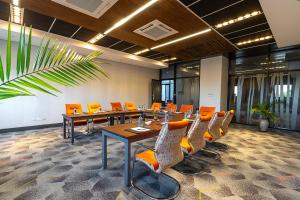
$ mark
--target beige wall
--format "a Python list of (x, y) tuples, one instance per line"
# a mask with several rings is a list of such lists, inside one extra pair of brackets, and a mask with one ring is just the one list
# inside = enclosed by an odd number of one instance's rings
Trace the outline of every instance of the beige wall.
[[(86, 111), (86, 104), (90, 102), (99, 102), (103, 105), (104, 109), (110, 109), (110, 102), (115, 101), (119, 101), (123, 102), (128, 101), (134, 101), (138, 105), (144, 104), (149, 106), (151, 99), (151, 79), (159, 79), (159, 70), (145, 68), (116, 62), (106, 61), (110, 63), (103, 65), (104, 69), (110, 74), (110, 79), (96, 80), (91, 81), (80, 87), (69, 88), (58, 86), (64, 93), (58, 95), (58, 97), (51, 96), (33, 91), (38, 96), (34, 97), (19, 97), (12, 99), (5, 100), (0, 102), (0, 129), (30, 126), (57, 123), (62, 122), (61, 114), (65, 112), (65, 103), (81, 103)], [(1, 55), (4, 56), (5, 48), (1, 48)], [(17, 50), (16, 44), (13, 44), (13, 51)], [(3, 45), (2, 40), (0, 45)]]

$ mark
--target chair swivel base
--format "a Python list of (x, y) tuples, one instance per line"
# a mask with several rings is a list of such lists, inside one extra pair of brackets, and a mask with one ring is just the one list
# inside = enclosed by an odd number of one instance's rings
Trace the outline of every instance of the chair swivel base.
[(135, 162), (134, 170), (132, 175), (133, 175), (131, 182), (132, 187), (136, 189), (148, 197), (152, 199), (173, 199), (178, 196), (180, 189), (180, 185), (177, 180), (171, 177), (166, 174), (162, 173), (157, 174), (150, 169), (144, 164), (140, 162)]
[(175, 170), (185, 175), (193, 175), (198, 174), (205, 173), (209, 172), (209, 167), (208, 163), (192, 156), (186, 156), (183, 161), (172, 167)]
[(229, 148), (230, 147), (226, 144), (221, 143), (217, 142), (210, 142), (205, 145), (209, 148), (217, 149), (215, 150), (222, 151), (227, 151)]
[(211, 159), (218, 160), (222, 157), (221, 156), (220, 153), (216, 152), (217, 151), (212, 151), (206, 148), (204, 148), (200, 150), (194, 154), (193, 155), (194, 157), (198, 157), (200, 158), (204, 156), (205, 157), (207, 157)]

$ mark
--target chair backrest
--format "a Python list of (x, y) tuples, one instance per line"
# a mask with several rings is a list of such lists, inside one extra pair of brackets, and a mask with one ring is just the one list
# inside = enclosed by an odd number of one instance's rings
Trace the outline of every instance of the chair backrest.
[(180, 142), (185, 135), (186, 129), (188, 125), (188, 121), (187, 120), (183, 120), (181, 121), (173, 122), (169, 122), (163, 125), (156, 142), (155, 145), (155, 156), (159, 164), (158, 172), (175, 165), (183, 160), (184, 156), (181, 150)]
[(170, 112), (171, 108), (172, 110), (172, 112), (176, 112), (177, 105), (176, 104), (168, 103), (166, 107), (166, 111)]
[(200, 113), (198, 114), (203, 115), (204, 115), (212, 117), (215, 112), (215, 109), (217, 108), (213, 107), (205, 106), (201, 106), (199, 111)]
[(82, 111), (82, 107), (81, 104), (65, 104), (66, 110), (66, 114), (72, 114), (74, 113), (74, 109), (76, 108), (76, 112), (79, 113), (83, 112)]
[(213, 136), (212, 141), (214, 141), (218, 139), (222, 136), (220, 130), (224, 119), (225, 113), (224, 111), (220, 112), (216, 112), (213, 116), (209, 123), (208, 128), (208, 132)]
[(111, 102), (112, 111), (123, 111), (122, 106), (123, 105), (119, 102)]
[(234, 115), (234, 110), (229, 110), (231, 111), (227, 111), (224, 118), (223, 122), (221, 126), (222, 132), (221, 132), (223, 136), (227, 134), (229, 126), (229, 125), (231, 122)]
[(186, 112), (191, 111), (192, 114), (193, 110), (193, 105), (188, 105), (182, 104), (180, 108), (179, 112)]
[(161, 103), (153, 103), (151, 107), (151, 110), (154, 110), (159, 111), (161, 108)]
[(192, 149), (190, 153), (194, 153), (205, 147), (206, 142), (204, 138), (204, 135), (205, 133), (208, 129), (208, 125), (210, 121), (211, 117), (205, 116), (199, 116), (193, 123), (190, 128), (187, 134), (187, 139), (189, 144), (191, 145)]
[(102, 107), (100, 103), (89, 103), (88, 105), (87, 103), (88, 111), (89, 113), (93, 113), (98, 112), (100, 111)]
[(134, 102), (125, 102), (125, 108), (127, 111), (131, 111), (136, 110), (136, 106)]

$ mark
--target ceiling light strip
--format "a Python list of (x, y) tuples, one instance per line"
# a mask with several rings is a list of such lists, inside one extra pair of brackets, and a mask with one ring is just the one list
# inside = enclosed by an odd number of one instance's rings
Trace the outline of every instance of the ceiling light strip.
[(202, 0), (198, 0), (186, 6), (189, 7), (190, 7), (197, 3), (201, 1)]
[(263, 22), (265, 23), (262, 23), (248, 27), (241, 29), (228, 33), (224, 34), (224, 36), (225, 36), (235, 33), (246, 30), (252, 28), (266, 24), (267, 24), (267, 22)]
[(48, 34), (50, 32), (56, 21), (56, 19), (55, 17), (51, 25), (48, 30)]
[(93, 44), (95, 43), (109, 33), (114, 30), (128, 22), (131, 19), (135, 16), (137, 15), (155, 3), (159, 1), (157, 0), (150, 0), (150, 1), (139, 8), (129, 15), (125, 17), (117, 22), (111, 27), (108, 29), (102, 34), (103, 33), (98, 33), (95, 37), (89, 40), (89, 42)]
[(226, 21), (223, 22), (216, 25), (215, 26), (216, 29), (224, 27), (235, 23), (240, 22), (253, 17), (263, 14), (262, 13), (261, 11), (253, 11), (252, 13), (248, 13), (244, 15), (237, 18)]
[(270, 30), (270, 28), (269, 28), (267, 29), (266, 29), (254, 32), (242, 35), (231, 38), (228, 39), (231, 40), (243, 37), (251, 35), (262, 32)]
[(139, 55), (144, 53), (150, 51), (150, 49), (144, 49), (142, 50), (141, 50), (137, 52), (134, 53), (134, 55)]
[(185, 36), (171, 41), (158, 45), (151, 48), (150, 49), (152, 50), (163, 47), (164, 46), (165, 46), (175, 43), (188, 39), (194, 37), (204, 34), (211, 31), (211, 29), (209, 28), (207, 29), (206, 29), (202, 31), (196, 32), (196, 33)]
[(271, 39), (274, 37), (272, 35), (268, 35), (270, 36), (261, 37), (253, 39), (248, 40), (246, 41), (242, 41), (236, 44), (239, 46), (240, 46), (253, 43), (262, 41)]
[(264, 46), (272, 44), (276, 44), (276, 42), (270, 42), (272, 43), (267, 43), (259, 45), (252, 46), (243, 48), (240, 49), (243, 50), (259, 47), (262, 46)]
[(20, 4), (19, 0), (13, 0), (12, 3), (11, 5), (10, 3), (10, 18), (13, 23), (22, 24), (23, 24), (24, 12), (24, 8), (20, 8), (19, 6)]
[(119, 41), (118, 41), (109, 46), (108, 48), (110, 48), (124, 41), (121, 40)]
[(172, 58), (161, 60), (163, 62), (167, 62), (172, 61), (178, 59), (176, 57), (172, 57)]
[(73, 38), (82, 27), (80, 26), (71, 36), (70, 38)]
[(126, 51), (138, 45), (133, 44), (133, 45), (126, 48), (122, 50), (122, 52)]
[(201, 18), (205, 18), (211, 15), (226, 9), (231, 7), (244, 1), (245, 0), (241, 0), (239, 1), (234, 3), (222, 8), (208, 14), (203, 16), (201, 16)]

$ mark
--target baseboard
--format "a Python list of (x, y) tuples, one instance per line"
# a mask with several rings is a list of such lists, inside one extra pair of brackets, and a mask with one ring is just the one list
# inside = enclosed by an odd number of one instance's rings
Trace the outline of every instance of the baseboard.
[(40, 129), (46, 128), (57, 127), (62, 127), (62, 123), (56, 123), (54, 124), (48, 124), (40, 125), (32, 126), (22, 127), (12, 128), (4, 129), (0, 129), (0, 133), (14, 132), (21, 131), (31, 130)]

